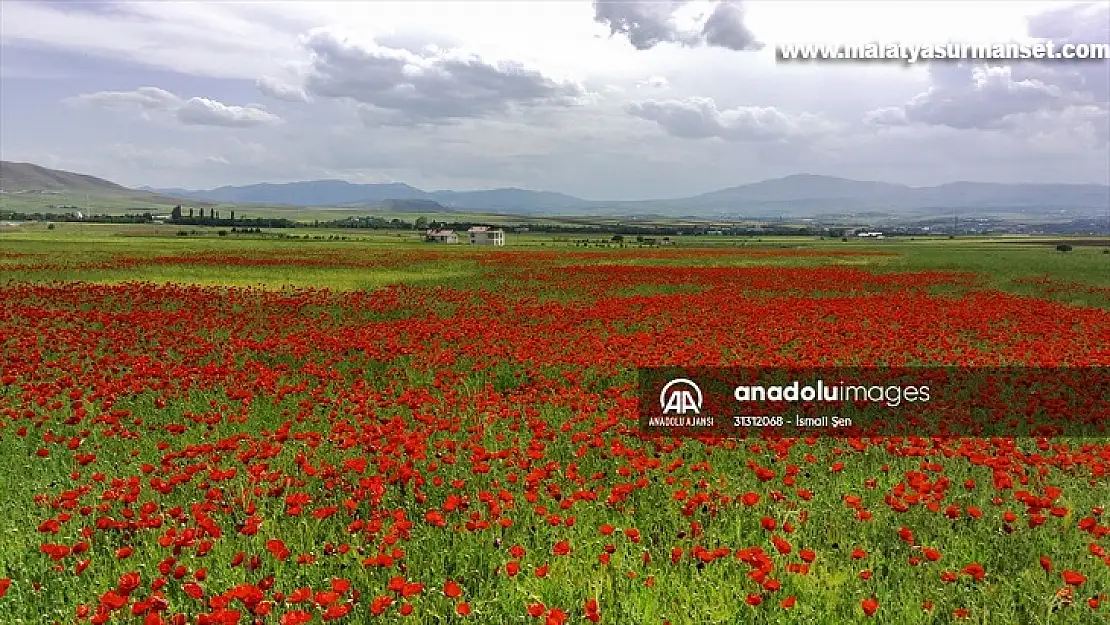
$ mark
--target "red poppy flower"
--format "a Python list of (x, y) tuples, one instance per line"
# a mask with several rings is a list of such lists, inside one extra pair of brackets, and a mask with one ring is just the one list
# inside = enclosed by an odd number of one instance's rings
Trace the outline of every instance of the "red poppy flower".
[(983, 580), (986, 574), (984, 569), (979, 563), (972, 563), (963, 568), (961, 572), (972, 577), (978, 582)]
[(314, 617), (312, 613), (299, 610), (295, 610), (284, 613), (280, 621), (280, 625), (304, 625), (311, 622)]
[(378, 616), (382, 615), (394, 602), (393, 596), (383, 595), (375, 598), (371, 603), (370, 610), (373, 615)]
[(599, 603), (594, 599), (590, 599), (585, 602), (584, 607), (585, 618), (590, 621), (595, 623), (600, 621)]
[(200, 600), (204, 595), (204, 590), (200, 585), (194, 582), (186, 582), (182, 587), (183, 592), (194, 600)]
[(866, 598), (861, 601), (861, 607), (863, 611), (866, 615), (870, 617), (877, 611), (879, 607), (879, 603), (872, 597)]
[(1066, 584), (1073, 586), (1079, 586), (1085, 583), (1087, 579), (1083, 574), (1073, 570), (1064, 570), (1061, 574)]

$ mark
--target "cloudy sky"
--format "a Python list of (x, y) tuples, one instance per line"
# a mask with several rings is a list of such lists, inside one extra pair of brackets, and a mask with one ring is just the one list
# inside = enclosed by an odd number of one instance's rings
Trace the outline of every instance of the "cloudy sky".
[(559, 191), (593, 199), (677, 197), (801, 172), (922, 185), (961, 180), (1005, 182), (1110, 182), (1110, 68), (1105, 61), (995, 64), (776, 63), (774, 46), (787, 43), (984, 43), (1041, 40), (1081, 43), (1110, 42), (1110, 3), (1027, 2), (643, 1), (544, 0), (356, 2), (117, 2), (1, 0), (0, 10), (0, 150), (4, 158), (89, 173), (133, 186), (208, 188), (222, 185), (332, 178), (361, 182), (401, 181), (429, 190), (510, 186)]

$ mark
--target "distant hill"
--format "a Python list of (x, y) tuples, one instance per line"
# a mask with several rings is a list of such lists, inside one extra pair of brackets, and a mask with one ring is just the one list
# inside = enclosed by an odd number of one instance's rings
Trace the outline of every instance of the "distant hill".
[(355, 184), (340, 180), (318, 180), (277, 184), (267, 183), (242, 186), (225, 186), (214, 189), (193, 191), (181, 189), (150, 189), (162, 193), (173, 193), (177, 195), (217, 202), (232, 203), (308, 206), (348, 206), (363, 203), (367, 204), (389, 199), (431, 199), (426, 192), (404, 184)]
[(958, 182), (932, 187), (918, 187), (807, 174), (800, 174), (723, 189), (685, 198), (665, 200), (627, 201), (591, 201), (560, 193), (511, 188), (471, 191), (426, 191), (404, 184), (355, 184), (337, 180), (327, 180), (225, 187), (209, 190), (156, 189), (163, 193), (211, 201), (234, 203), (284, 204), (302, 206), (381, 206), (384, 200), (427, 200), (457, 211), (486, 211), (510, 214), (587, 215), (647, 215), (695, 217), (811, 217), (824, 215), (873, 213), (913, 215), (958, 210), (970, 211), (985, 210), (1035, 213), (1056, 210), (1070, 210), (1100, 216), (1110, 205), (1110, 187), (1102, 185), (1038, 184), (1006, 184)]
[(44, 191), (80, 195), (85, 194), (97, 196), (116, 196), (158, 204), (175, 204), (182, 201), (176, 197), (169, 197), (164, 194), (143, 190), (134, 190), (116, 183), (89, 175), (43, 167), (35, 164), (22, 162), (0, 161), (0, 190), (10, 193), (19, 192)]
[(875, 198), (893, 198), (910, 188), (890, 183), (859, 181), (833, 177), (805, 174), (799, 174), (720, 190), (692, 197), (685, 201), (700, 205), (727, 205), (731, 203), (777, 202), (792, 201), (855, 199), (864, 197)]
[(1052, 209), (1085, 208), (1101, 209), (1101, 214), (1105, 214), (1110, 205), (1110, 187), (1103, 185), (1015, 184), (1004, 184), (965, 182), (955, 182), (938, 186), (914, 189), (911, 193), (912, 200), (919, 205), (935, 207), (942, 206), (970, 206), (984, 208), (1045, 208)]
[(427, 191), (402, 183), (357, 184), (339, 180), (325, 180), (228, 186), (207, 190), (143, 187), (136, 191), (96, 177), (45, 168), (34, 164), (5, 162), (0, 162), (0, 188), (8, 192), (31, 190), (64, 191), (105, 195), (123, 195), (148, 202), (205, 204), (216, 203), (383, 209), (398, 212), (484, 212), (527, 215), (644, 216), (714, 218), (804, 218), (852, 215), (912, 217), (944, 215), (1013, 216), (1023, 219), (1067, 213), (1072, 216), (1104, 218), (1110, 208), (1110, 186), (1090, 184), (1011, 184), (956, 182), (926, 188), (808, 174), (800, 174), (713, 191), (686, 198), (638, 201), (591, 201), (560, 193), (513, 188)]
[(687, 198), (611, 204), (598, 209), (615, 214), (638, 214), (647, 212), (672, 216), (778, 217), (801, 218), (848, 214), (861, 215), (865, 213), (905, 216), (957, 212), (1027, 215), (1031, 217), (1064, 210), (1088, 216), (1102, 216), (1110, 207), (1110, 186), (1090, 184), (1009, 184), (958, 182), (929, 187), (920, 187), (801, 174), (719, 190)]
[(415, 199), (388, 199), (380, 202), (379, 207), (385, 211), (396, 212), (406, 212), (413, 213), (426, 212), (439, 213), (452, 212), (450, 209), (433, 200)]
[(88, 175), (42, 167), (31, 163), (0, 161), (0, 189), (10, 192), (43, 190), (50, 191), (65, 191), (95, 193), (110, 193), (125, 194), (133, 190), (103, 179)]
[(503, 188), (499, 189), (474, 191), (457, 191), (443, 190), (430, 193), (436, 200), (447, 206), (459, 209), (480, 209), (501, 212), (552, 213), (552, 212), (579, 211), (589, 206), (591, 202), (565, 194), (547, 191), (534, 191), (515, 188)]
[(444, 207), (460, 210), (482, 210), (526, 213), (560, 211), (583, 208), (591, 203), (565, 194), (511, 188), (475, 191), (462, 191), (446, 190), (429, 192), (401, 183), (357, 184), (339, 180), (319, 180), (276, 184), (265, 183), (242, 186), (227, 186), (209, 190), (159, 189), (147, 189), (162, 193), (217, 202), (305, 206), (375, 206), (386, 200), (424, 200), (437, 202)]

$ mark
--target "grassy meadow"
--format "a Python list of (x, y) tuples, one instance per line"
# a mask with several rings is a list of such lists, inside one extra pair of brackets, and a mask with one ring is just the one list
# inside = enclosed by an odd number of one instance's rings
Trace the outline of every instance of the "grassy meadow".
[[(1098, 367), (1110, 366), (1110, 239), (1057, 252), (1054, 240), (1019, 237), (863, 241), (798, 237), (677, 237), (671, 247), (579, 245), (548, 234), (508, 234), (505, 248), (426, 244), (410, 232), (296, 229), (297, 239), (247, 235), (176, 235), (183, 228), (59, 223), (0, 228), (0, 623), (280, 623), (813, 623), (1085, 624), (1110, 621), (1110, 437), (1062, 438), (775, 435), (719, 440), (645, 437), (637, 431), (636, 368), (652, 366), (812, 366), (904, 363)], [(1016, 397), (986, 406), (1001, 413), (1024, 411), (1033, 399)]]
[[(60, 223), (51, 231), (42, 224), (0, 228), (0, 244), (8, 254), (0, 257), (0, 267), (11, 266), (4, 277), (23, 280), (77, 280), (99, 282), (150, 281), (210, 285), (360, 289), (405, 282), (442, 283), (480, 279), (479, 259), (484, 251), (464, 244), (446, 245), (424, 243), (422, 233), (390, 230), (322, 229), (271, 230), (262, 235), (217, 236), (218, 228), (139, 225)], [(1086, 240), (1068, 252), (1058, 252), (1054, 245), (1068, 238), (1031, 236), (895, 238), (875, 241), (813, 237), (743, 237), (693, 235), (673, 237), (674, 247), (656, 247), (663, 258), (649, 258), (650, 264), (685, 264), (681, 249), (804, 250), (841, 252), (874, 251), (883, 255), (832, 257), (833, 263), (860, 266), (879, 272), (947, 271), (974, 273), (998, 290), (1063, 299), (1078, 305), (1105, 306), (1110, 279), (1110, 238)], [(389, 254), (393, 250), (409, 253), (435, 252), (436, 258), (388, 268), (354, 267), (243, 266), (212, 264), (143, 262), (160, 257), (215, 254), (347, 259), (356, 265), (362, 260)], [(510, 232), (504, 250), (571, 251), (593, 254), (597, 262), (641, 263), (636, 257), (612, 259), (612, 253), (649, 249), (636, 244), (634, 237), (626, 237), (624, 246), (605, 242), (613, 235), (578, 235)], [(829, 257), (782, 256), (772, 257), (736, 254), (697, 259), (700, 266), (811, 265), (829, 263)], [(126, 267), (111, 267), (114, 259), (128, 259)], [(295, 235), (295, 239), (277, 238), (283, 231)], [(189, 237), (175, 236), (181, 231), (200, 233)], [(589, 247), (576, 244), (583, 238), (591, 240)]]

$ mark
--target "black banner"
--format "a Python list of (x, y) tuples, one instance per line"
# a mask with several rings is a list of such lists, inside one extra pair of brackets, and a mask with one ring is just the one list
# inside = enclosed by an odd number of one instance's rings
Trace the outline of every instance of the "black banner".
[(863, 368), (696, 368), (665, 367), (639, 369), (640, 427), (642, 433), (671, 436), (743, 436), (764, 433), (788, 436), (1028, 436), (1110, 437), (1110, 367), (1050, 368), (1009, 367), (1003, 368), (925, 367)]

